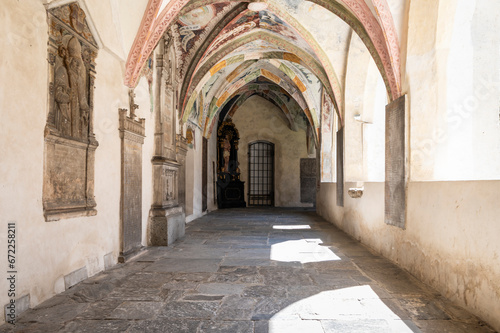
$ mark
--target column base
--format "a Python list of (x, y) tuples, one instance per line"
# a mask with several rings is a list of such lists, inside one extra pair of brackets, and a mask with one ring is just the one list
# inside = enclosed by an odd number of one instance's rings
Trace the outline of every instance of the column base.
[(169, 208), (151, 208), (150, 214), (148, 242), (150, 246), (169, 246), (177, 240), (185, 235), (185, 214), (182, 207), (173, 207)]

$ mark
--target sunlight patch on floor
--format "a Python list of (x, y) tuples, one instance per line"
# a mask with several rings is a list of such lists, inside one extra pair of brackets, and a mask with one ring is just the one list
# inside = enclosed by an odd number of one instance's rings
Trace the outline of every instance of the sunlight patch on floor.
[(400, 317), (395, 314), (373, 290), (370, 286), (366, 285), (322, 292), (294, 303), (274, 315), (269, 322), (269, 333), (296, 332), (306, 332), (310, 333), (321, 332), (386, 332), (409, 333), (413, 332)]
[(311, 229), (311, 226), (309, 225), (273, 225), (273, 229), (278, 230), (304, 230)]
[(321, 245), (322, 241), (319, 239), (303, 239), (301, 240), (292, 240), (278, 243), (271, 246), (270, 259), (273, 260), (283, 262), (292, 262), (309, 263), (329, 261), (342, 260), (326, 246)]

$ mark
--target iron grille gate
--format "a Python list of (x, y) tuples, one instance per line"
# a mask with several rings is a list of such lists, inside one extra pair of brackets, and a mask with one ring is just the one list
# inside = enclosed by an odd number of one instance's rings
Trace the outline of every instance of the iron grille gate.
[(249, 151), (248, 155), (249, 167), (249, 185), (248, 202), (249, 206), (274, 206), (274, 144), (266, 141), (258, 141), (249, 144)]

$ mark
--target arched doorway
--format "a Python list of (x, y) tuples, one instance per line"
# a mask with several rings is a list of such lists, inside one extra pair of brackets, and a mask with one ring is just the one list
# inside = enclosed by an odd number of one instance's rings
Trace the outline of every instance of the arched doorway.
[(248, 204), (250, 206), (274, 206), (274, 144), (267, 141), (256, 141), (249, 144), (248, 154), (249, 168), (249, 181)]

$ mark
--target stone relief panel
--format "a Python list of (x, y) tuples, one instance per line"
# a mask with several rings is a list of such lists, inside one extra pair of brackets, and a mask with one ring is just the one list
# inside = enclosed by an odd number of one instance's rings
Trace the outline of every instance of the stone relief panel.
[(128, 256), (136, 251), (141, 247), (142, 235), (142, 146), (144, 142), (145, 132), (145, 118), (135, 119), (135, 112), (137, 106), (134, 101), (132, 91), (130, 102), (130, 116), (127, 115), (128, 109), (119, 109), (119, 130), (121, 141), (121, 213), (122, 235), (119, 262), (124, 262)]
[(98, 47), (86, 21), (86, 15), (77, 2), (48, 10), (49, 39), (48, 44), (49, 79), (48, 113), (45, 131), (44, 181), (43, 192), (43, 202), (45, 221), (51, 221), (70, 217), (95, 215), (94, 184), (94, 154), (98, 145), (93, 132), (93, 91), (95, 75), (95, 59), (97, 55)]
[(176, 195), (177, 171), (175, 170), (169, 169), (165, 169), (164, 172), (164, 180), (165, 184), (164, 201), (167, 206), (173, 206), (176, 200)]
[(337, 170), (336, 175), (336, 181), (337, 195), (336, 193), (337, 201), (337, 206), (344, 207), (344, 126), (337, 131), (336, 138), (336, 146), (337, 162), (336, 166)]
[(300, 158), (300, 197), (302, 203), (316, 203), (316, 187), (317, 177), (316, 173), (317, 169), (317, 158)]
[(407, 178), (406, 165), (407, 161), (406, 156), (407, 152), (406, 145), (406, 94), (386, 106), (386, 115), (385, 172), (385, 223), (396, 226), (403, 229), (405, 228), (406, 214), (406, 194)]

